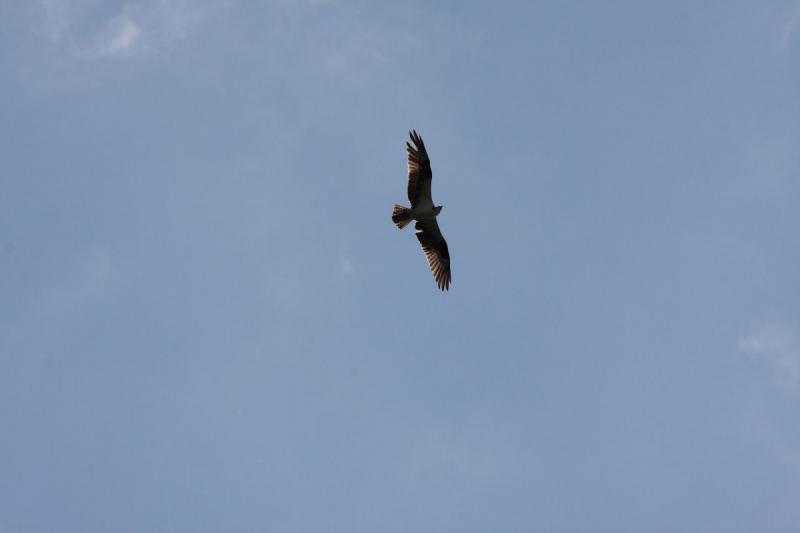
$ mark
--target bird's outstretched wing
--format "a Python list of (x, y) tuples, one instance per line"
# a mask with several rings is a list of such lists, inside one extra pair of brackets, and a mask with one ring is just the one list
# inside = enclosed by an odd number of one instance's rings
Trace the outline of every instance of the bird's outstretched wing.
[(408, 197), (412, 207), (433, 207), (431, 192), (431, 187), (432, 173), (430, 163), (426, 149), (422, 139), (414, 129), (409, 134), (414, 146), (407, 142), (408, 164)]
[(433, 218), (432, 220), (418, 221), (415, 226), (416, 231), (416, 235), (428, 260), (429, 266), (439, 288), (444, 291), (449, 289), (451, 279), (450, 258), (447, 244), (440, 231), (437, 221)]

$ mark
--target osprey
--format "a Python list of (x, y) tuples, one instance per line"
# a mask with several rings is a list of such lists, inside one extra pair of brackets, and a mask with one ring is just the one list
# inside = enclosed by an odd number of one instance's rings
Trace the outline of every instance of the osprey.
[(413, 220), (416, 220), (415, 228), (417, 237), (427, 258), (431, 270), (439, 288), (444, 291), (449, 289), (451, 279), (450, 258), (447, 244), (441, 233), (436, 218), (444, 206), (434, 206), (431, 194), (432, 173), (429, 158), (422, 139), (414, 129), (409, 134), (414, 146), (406, 142), (408, 158), (408, 197), (411, 204), (411, 208), (395, 204), (392, 214), (392, 221), (400, 230)]

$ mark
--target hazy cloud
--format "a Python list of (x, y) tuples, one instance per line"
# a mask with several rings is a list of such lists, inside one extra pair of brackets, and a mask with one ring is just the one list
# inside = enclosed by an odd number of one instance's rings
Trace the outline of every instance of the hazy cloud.
[(800, 427), (797, 423), (796, 415), (800, 402), (800, 346), (796, 330), (784, 324), (776, 322), (759, 325), (751, 334), (739, 339), (739, 353), (747, 356), (769, 373), (770, 378), (767, 382), (755, 380), (745, 408), (746, 433), (777, 460), (787, 465), (800, 466)]
[(142, 35), (142, 30), (136, 23), (124, 16), (119, 19), (112, 22), (114, 28), (109, 38), (103, 41), (98, 51), (101, 56), (110, 56), (132, 52), (135, 45)]
[(800, 27), (800, 5), (798, 5), (791, 14), (783, 25), (780, 35), (780, 46), (783, 51), (786, 51), (790, 49), (792, 44), (792, 40)]
[(772, 323), (759, 326), (753, 333), (740, 339), (738, 345), (739, 352), (749, 355), (763, 361), (768, 365), (776, 380), (781, 386), (793, 389), (800, 387), (800, 346), (797, 336), (793, 330), (780, 323)]
[(107, 11), (98, 3), (85, 0), (39, 0), (40, 25), (43, 35), (52, 43), (68, 53), (73, 59), (88, 60), (129, 57), (147, 51), (156, 51), (173, 42), (187, 37), (191, 31), (210, 16), (212, 12), (228, 6), (230, 2), (215, 3), (203, 2), (187, 2), (183, 0), (159, 0), (131, 1), (123, 3), (116, 12), (109, 17)]

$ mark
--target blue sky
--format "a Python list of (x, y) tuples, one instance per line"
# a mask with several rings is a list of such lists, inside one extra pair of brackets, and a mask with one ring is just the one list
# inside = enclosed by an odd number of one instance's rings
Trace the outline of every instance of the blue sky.
[[(427, 2), (96, 0), (1, 2), (0, 8), (0, 532), (302, 532), (321, 531), (786, 532), (800, 522), (800, 213), (800, 3), (793, 1)], [(392, 203), (405, 201), (405, 139), (412, 127), (425, 138), (434, 171), (433, 194), (452, 256), (453, 284), (449, 293), (438, 292), (412, 231), (398, 232), (389, 221)]]

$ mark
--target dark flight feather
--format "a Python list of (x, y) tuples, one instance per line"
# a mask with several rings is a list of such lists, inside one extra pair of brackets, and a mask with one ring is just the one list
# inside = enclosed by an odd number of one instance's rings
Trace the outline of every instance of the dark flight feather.
[(440, 231), (437, 221), (433, 220), (419, 221), (415, 224), (416, 234), (427, 260), (432, 273), (438, 285), (441, 290), (448, 290), (451, 282), (450, 258), (447, 244)]
[(432, 206), (431, 191), (432, 172), (428, 155), (423, 141), (416, 131), (412, 129), (410, 136), (414, 146), (407, 142), (408, 164), (408, 197), (413, 209), (419, 205), (426, 206)]

